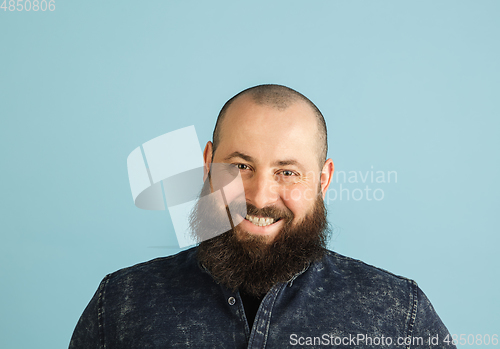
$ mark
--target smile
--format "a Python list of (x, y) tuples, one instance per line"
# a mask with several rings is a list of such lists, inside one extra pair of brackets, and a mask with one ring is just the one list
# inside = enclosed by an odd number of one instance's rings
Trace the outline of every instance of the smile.
[(274, 218), (266, 217), (258, 217), (252, 216), (247, 214), (245, 218), (247, 220), (254, 224), (254, 225), (264, 227), (262, 226), (267, 226), (272, 224), (279, 220), (280, 219), (276, 220)]

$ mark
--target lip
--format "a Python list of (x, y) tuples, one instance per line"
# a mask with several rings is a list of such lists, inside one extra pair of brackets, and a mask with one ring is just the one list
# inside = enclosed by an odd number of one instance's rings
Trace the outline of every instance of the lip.
[(242, 220), (239, 226), (244, 230), (251, 234), (260, 235), (273, 235), (279, 232), (283, 225), (283, 218), (269, 225), (265, 226), (259, 226), (255, 225), (246, 219), (239, 216)]

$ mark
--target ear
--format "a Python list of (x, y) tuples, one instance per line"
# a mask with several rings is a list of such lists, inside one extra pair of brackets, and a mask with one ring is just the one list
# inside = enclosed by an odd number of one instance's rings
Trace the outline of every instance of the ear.
[(204, 163), (204, 176), (203, 181), (205, 181), (209, 173), (212, 160), (212, 153), (213, 145), (211, 141), (208, 141), (206, 145), (203, 153)]
[(326, 160), (322, 170), (320, 178), (321, 184), (321, 188), (323, 199), (324, 199), (328, 188), (330, 184), (333, 177), (334, 169), (334, 164), (331, 158), (330, 158)]

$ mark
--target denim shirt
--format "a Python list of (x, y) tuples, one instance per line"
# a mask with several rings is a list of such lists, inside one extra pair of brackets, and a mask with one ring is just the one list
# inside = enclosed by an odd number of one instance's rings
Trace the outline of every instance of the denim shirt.
[(276, 284), (265, 296), (258, 310), (253, 327), (249, 329), (240, 295), (215, 282), (211, 276), (197, 261), (196, 249), (192, 248), (173, 256), (159, 258), (109, 274), (102, 281), (78, 322), (69, 345), (72, 349), (87, 348), (233, 348), (331, 348), (455, 348), (445, 342), (449, 333), (425, 295), (415, 282), (328, 250), (321, 261), (313, 263), (286, 283)]

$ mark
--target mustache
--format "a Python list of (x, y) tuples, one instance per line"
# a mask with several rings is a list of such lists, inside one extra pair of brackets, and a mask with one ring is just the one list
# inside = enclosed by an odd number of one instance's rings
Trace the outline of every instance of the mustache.
[(280, 208), (273, 206), (267, 206), (260, 209), (250, 203), (246, 203), (247, 213), (249, 215), (255, 216), (268, 217), (272, 218), (276, 221), (281, 219), (287, 222), (291, 222), (295, 216), (290, 209), (286, 208)]

